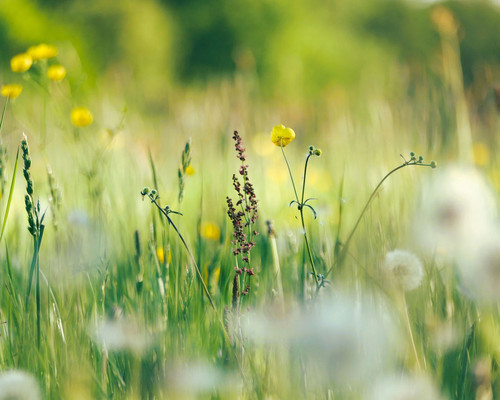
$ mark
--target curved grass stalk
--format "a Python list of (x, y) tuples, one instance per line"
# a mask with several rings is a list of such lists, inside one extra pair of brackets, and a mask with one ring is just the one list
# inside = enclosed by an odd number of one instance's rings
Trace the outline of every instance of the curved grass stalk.
[(342, 247), (338, 257), (335, 261), (334, 265), (325, 273), (325, 279), (338, 265), (342, 264), (347, 254), (348, 248), (351, 241), (364, 215), (368, 209), (377, 194), (379, 189), (385, 181), (390, 176), (397, 171), (405, 167), (410, 166), (422, 166), (427, 167), (436, 168), (436, 164), (433, 160), (431, 163), (427, 164), (422, 163), (422, 158), (416, 159), (415, 155), (411, 155), (411, 161), (406, 161), (402, 164), (388, 172), (380, 181), (372, 192), (361, 212), (355, 224)]

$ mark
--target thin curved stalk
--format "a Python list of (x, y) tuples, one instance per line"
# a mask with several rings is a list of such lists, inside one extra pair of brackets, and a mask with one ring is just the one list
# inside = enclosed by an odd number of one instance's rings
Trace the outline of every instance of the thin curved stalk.
[(409, 162), (405, 161), (405, 162), (392, 170), (385, 175), (375, 188), (368, 199), (359, 216), (354, 226), (346, 240), (338, 257), (335, 261), (334, 265), (325, 273), (325, 278), (330, 274), (335, 267), (342, 263), (347, 253), (349, 245), (364, 215), (368, 209), (371, 203), (375, 197), (379, 189), (388, 177), (397, 171), (407, 166), (424, 166), (433, 168), (432, 164), (425, 164), (414, 162)]

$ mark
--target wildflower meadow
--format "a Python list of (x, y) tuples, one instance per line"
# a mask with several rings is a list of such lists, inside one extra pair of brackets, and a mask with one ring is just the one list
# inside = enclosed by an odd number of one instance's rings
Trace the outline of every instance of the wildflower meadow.
[(488, 400), (500, 398), (500, 223), (499, 218), (500, 166), (497, 154), (500, 123), (500, 63), (493, 38), (500, 23), (500, 6), (492, 2), (357, 1), (350, 3), (243, 1), (210, 6), (202, 1), (69, 1), (63, 6), (50, 1), (6, 0), (0, 10), (0, 399), (163, 399)]

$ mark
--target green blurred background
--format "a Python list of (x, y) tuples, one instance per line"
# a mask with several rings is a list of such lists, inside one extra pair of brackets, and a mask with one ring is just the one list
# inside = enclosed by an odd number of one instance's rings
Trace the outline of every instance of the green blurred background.
[[(263, 97), (285, 101), (291, 97), (317, 101), (344, 91), (360, 96), (378, 82), (390, 82), (393, 72), (388, 66), (396, 62), (404, 66), (417, 86), (420, 79), (439, 79), (439, 65), (435, 57), (440, 51), (439, 35), (431, 17), (438, 3), (385, 0), (374, 1), (358, 0), (347, 1), (335, 0), (213, 0), (121, 0), (1, 0), (0, 5), (0, 49), (4, 73), (11, 56), (35, 43), (48, 42), (75, 49), (79, 57), (66, 55), (70, 67), (81, 66), (87, 84), (78, 88), (90, 90), (105, 79), (131, 94), (143, 111), (153, 114), (163, 112), (168, 90), (178, 85), (203, 86), (212, 81), (242, 75), (254, 81), (254, 89)], [(460, 52), (466, 87), (475, 87), (483, 95), (499, 77), (500, 51), (500, 8), (487, 1), (454, 1), (439, 3), (452, 11), (459, 24)]]

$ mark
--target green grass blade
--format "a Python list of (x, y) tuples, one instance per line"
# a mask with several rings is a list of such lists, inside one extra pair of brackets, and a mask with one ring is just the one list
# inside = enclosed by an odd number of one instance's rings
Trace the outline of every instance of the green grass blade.
[(3, 220), (2, 227), (0, 234), (0, 242), (2, 238), (5, 230), (7, 219), (9, 214), (10, 208), (12, 201), (14, 187), (17, 173), (18, 160), (19, 152), (19, 148), (18, 148), (16, 156), (15, 164), (9, 192), (9, 195)]

